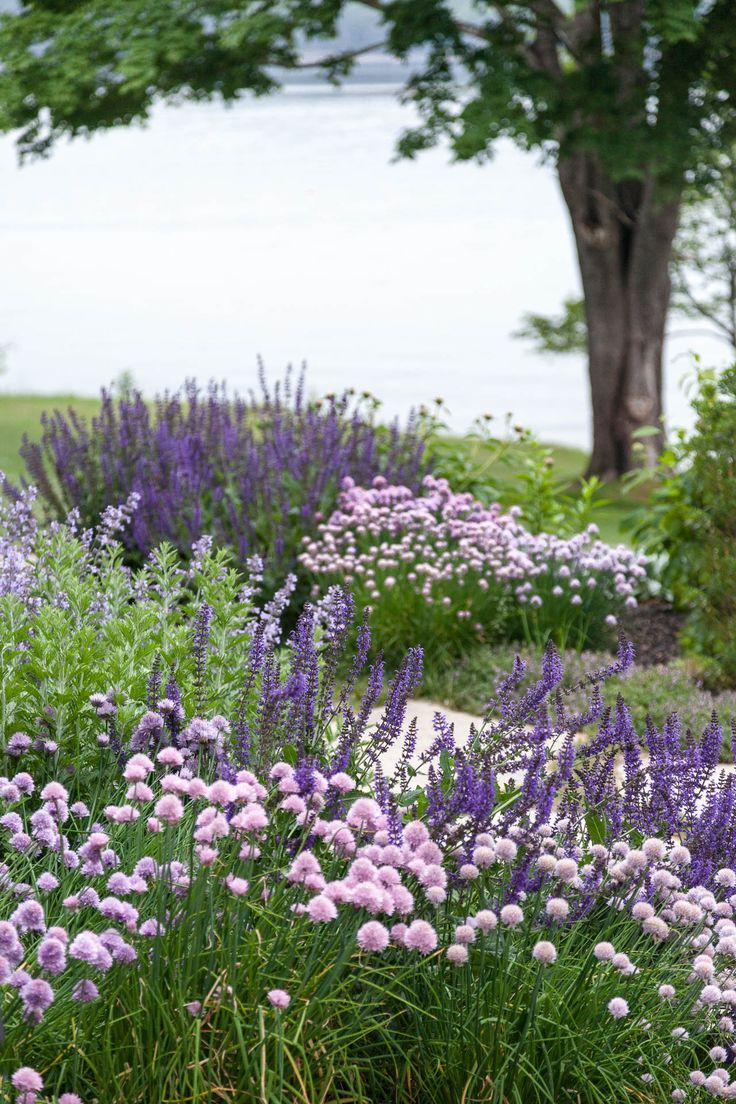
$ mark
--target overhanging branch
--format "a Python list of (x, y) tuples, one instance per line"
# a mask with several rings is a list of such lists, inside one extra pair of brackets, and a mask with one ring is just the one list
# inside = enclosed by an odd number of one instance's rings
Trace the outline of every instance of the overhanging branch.
[(297, 61), (288, 67), (291, 69), (330, 68), (351, 61), (360, 56), (379, 50), (387, 45), (387, 41), (383, 40), (363, 47), (331, 55), (312, 61)]

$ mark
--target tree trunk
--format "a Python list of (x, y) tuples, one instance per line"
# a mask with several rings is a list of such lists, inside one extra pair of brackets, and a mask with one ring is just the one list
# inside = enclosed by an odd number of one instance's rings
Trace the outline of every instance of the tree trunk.
[(576, 153), (559, 163), (558, 170), (563, 195), (570, 213), (580, 266), (586, 314), (593, 431), (593, 447), (587, 474), (611, 480), (635, 465), (634, 433), (645, 426), (657, 426), (659, 433), (641, 438), (647, 462), (655, 460), (662, 445), (662, 353), (670, 289), (669, 269), (680, 204), (679, 197), (658, 202), (653, 178), (614, 181), (606, 175), (594, 154)]

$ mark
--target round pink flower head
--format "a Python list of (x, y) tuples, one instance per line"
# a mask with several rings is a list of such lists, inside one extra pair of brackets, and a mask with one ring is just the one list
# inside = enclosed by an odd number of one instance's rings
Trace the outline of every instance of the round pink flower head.
[(627, 1001), (620, 997), (616, 997), (609, 1001), (607, 1007), (610, 1014), (614, 1019), (619, 1019), (625, 1017), (629, 1012), (629, 1007)]
[(663, 840), (655, 837), (650, 837), (643, 842), (642, 849), (649, 860), (661, 859), (664, 855), (666, 850), (666, 846)]
[(485, 934), (491, 930), (495, 929), (497, 925), (497, 918), (495, 913), (491, 910), (480, 910), (475, 917), (477, 927)]
[(360, 947), (364, 950), (374, 952), (381, 952), (385, 950), (389, 943), (390, 937), (389, 932), (383, 924), (377, 921), (370, 921), (361, 926), (357, 933), (357, 941)]
[(82, 1099), (75, 1093), (63, 1093), (59, 1098), (58, 1104), (83, 1104)]
[(408, 929), (406, 924), (400, 922), (393, 925), (390, 930), (391, 941), (400, 945), (404, 945), (406, 933)]
[(675, 989), (672, 985), (664, 984), (658, 988), (658, 994), (662, 1000), (669, 1000), (675, 997)]
[(510, 862), (517, 856), (517, 846), (512, 839), (502, 838), (496, 842), (496, 855), (501, 861)]
[(330, 777), (329, 782), (332, 787), (343, 793), (349, 792), (356, 788), (355, 781), (349, 775), (344, 772), (338, 772)]
[(249, 884), (247, 880), (230, 874), (225, 878), (225, 883), (231, 894), (236, 897), (244, 896), (248, 892)]
[(441, 886), (430, 886), (425, 892), (425, 896), (430, 903), (436, 906), (444, 902), (447, 896), (446, 892)]
[(458, 966), (465, 964), (468, 960), (468, 948), (462, 944), (453, 944), (447, 948), (446, 955), (449, 961)]
[(469, 924), (463, 924), (465, 925), (460, 925), (455, 928), (454, 939), (456, 943), (465, 944), (469, 944), (475, 942), (476, 934), (474, 928)]
[(273, 1007), (280, 1009), (286, 1009), (289, 1005), (291, 1001), (290, 995), (283, 989), (272, 989), (267, 994), (267, 998)]
[(307, 912), (311, 920), (315, 923), (327, 923), (337, 918), (337, 909), (333, 901), (327, 896), (323, 894), (319, 894), (311, 899), (307, 906)]
[(460, 877), (467, 881), (474, 880), (478, 877), (480, 872), (478, 867), (471, 863), (467, 863), (460, 866), (459, 873)]
[(422, 954), (428, 954), (436, 949), (438, 940), (436, 932), (428, 922), (419, 919), (413, 921), (407, 929), (404, 939), (404, 945), (411, 950), (416, 950)]
[(574, 881), (578, 873), (578, 869), (577, 864), (573, 858), (562, 858), (557, 861), (555, 872), (557, 876), (563, 881), (567, 883)]
[(156, 757), (158, 762), (167, 766), (181, 766), (185, 761), (180, 751), (172, 746), (163, 748), (159, 751)]
[(68, 801), (68, 791), (59, 783), (54, 781), (47, 784), (41, 791), (41, 797), (43, 801), (48, 802), (62, 801), (64, 802)]
[(346, 822), (349, 827), (357, 827), (369, 832), (385, 826), (385, 817), (378, 803), (372, 798), (359, 797), (353, 803), (347, 813)]
[(500, 918), (502, 922), (508, 926), (513, 928), (522, 923), (524, 918), (522, 909), (517, 904), (510, 904), (503, 907), (500, 912)]
[(665, 921), (660, 917), (655, 915), (649, 917), (643, 921), (642, 927), (644, 932), (648, 934), (657, 940), (662, 940), (666, 939), (669, 933), (669, 927)]
[(564, 898), (553, 897), (548, 900), (545, 911), (549, 917), (555, 920), (563, 920), (567, 918), (569, 911), (569, 904)]
[(414, 848), (418, 847), (429, 838), (429, 832), (425, 825), (420, 821), (412, 821), (405, 826), (403, 832), (403, 839), (410, 847)]
[(35, 1070), (30, 1067), (21, 1067), (12, 1075), (11, 1080), (12, 1084), (17, 1090), (30, 1093), (42, 1091), (43, 1086), (43, 1080), (40, 1074)]
[(548, 965), (554, 963), (557, 958), (557, 952), (555, 946), (549, 941), (543, 940), (536, 943), (532, 950), (532, 956), (539, 962), (544, 965)]
[(630, 969), (631, 965), (631, 961), (628, 955), (622, 952), (620, 952), (615, 954), (611, 960), (612, 965), (618, 970), (626, 974)]
[(177, 796), (173, 794), (165, 794), (157, 803), (155, 807), (155, 812), (157, 818), (172, 826), (178, 824), (181, 820), (184, 814), (183, 805)]
[(610, 961), (613, 959), (616, 952), (614, 947), (610, 942), (602, 941), (595, 945), (593, 951), (594, 957), (600, 961)]
[(491, 847), (480, 845), (474, 848), (472, 855), (473, 863), (477, 868), (484, 869), (493, 865), (496, 858), (496, 851)]

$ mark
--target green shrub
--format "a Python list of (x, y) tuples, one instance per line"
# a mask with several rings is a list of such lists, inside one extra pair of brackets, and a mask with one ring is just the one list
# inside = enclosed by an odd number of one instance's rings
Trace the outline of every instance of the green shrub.
[(679, 607), (691, 611), (683, 636), (684, 645), (697, 656), (708, 685), (736, 686), (736, 365), (718, 375), (712, 371), (699, 370), (693, 405), (697, 420), (692, 433), (677, 432), (670, 447), (661, 455), (650, 508), (634, 528), (634, 536), (642, 548), (654, 557), (662, 586)]

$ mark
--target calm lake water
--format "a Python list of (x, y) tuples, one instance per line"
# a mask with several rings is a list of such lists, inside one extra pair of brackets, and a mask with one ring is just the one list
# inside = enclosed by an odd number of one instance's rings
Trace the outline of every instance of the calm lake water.
[[(18, 168), (11, 140), (0, 141), (2, 263), (0, 267), (0, 344), (8, 345), (2, 390), (93, 393), (127, 369), (146, 391), (178, 385), (186, 376), (223, 379), (239, 389), (252, 385), (259, 353), (274, 375), (289, 362), (308, 361), (311, 389), (370, 388), (393, 414), (437, 395), (444, 395), (459, 430), (484, 411), (508, 412), (550, 440), (585, 445), (588, 440), (587, 388), (581, 362), (541, 360), (510, 336), (524, 310), (553, 311), (578, 282), (564, 209), (552, 173), (509, 146), (488, 166), (450, 165), (445, 151), (432, 151), (412, 163), (392, 163), (393, 140), (412, 117), (388, 85), (354, 85), (341, 90), (293, 86), (270, 100), (245, 101), (229, 111), (216, 104), (160, 110), (147, 129), (121, 130), (59, 147), (50, 160)], [(667, 354), (669, 411), (676, 423), (686, 417), (686, 402), (677, 384), (689, 364), (684, 354), (694, 346), (708, 359), (724, 357), (715, 341), (672, 341)]]

